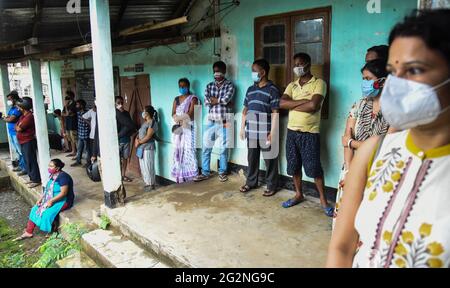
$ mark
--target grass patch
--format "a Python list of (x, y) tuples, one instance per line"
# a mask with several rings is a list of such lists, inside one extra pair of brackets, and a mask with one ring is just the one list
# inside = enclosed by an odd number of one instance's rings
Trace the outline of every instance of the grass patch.
[(5, 219), (0, 218), (0, 268), (43, 268), (56, 267), (56, 261), (60, 260), (81, 250), (80, 240), (82, 235), (88, 230), (79, 224), (71, 223), (67, 224), (61, 227), (62, 233), (54, 233), (36, 250), (36, 242), (33, 248), (29, 239), (21, 242), (14, 242), (13, 240), (18, 234), (16, 230), (10, 227)]
[(35, 262), (39, 259), (39, 256), (31, 250), (32, 251), (27, 251), (26, 247), (20, 242), (14, 242), (13, 239), (17, 236), (17, 231), (9, 226), (6, 220), (0, 217), (0, 268), (27, 268), (32, 267)]

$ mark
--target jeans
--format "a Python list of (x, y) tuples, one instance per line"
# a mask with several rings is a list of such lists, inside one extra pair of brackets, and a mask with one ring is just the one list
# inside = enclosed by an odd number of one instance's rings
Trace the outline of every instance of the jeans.
[(27, 169), (27, 171), (31, 181), (35, 183), (40, 183), (41, 181), (40, 173), (37, 158), (37, 143), (36, 139), (33, 140), (28, 142), (21, 145)]
[(227, 172), (228, 156), (228, 133), (230, 128), (225, 128), (223, 122), (218, 122), (208, 121), (207, 127), (203, 143), (202, 160), (202, 174), (206, 176), (210, 176), (210, 167), (211, 155), (212, 149), (216, 140), (220, 139), (219, 174), (224, 174)]
[(21, 145), (19, 143), (16, 135), (10, 135), (11, 143), (15, 150), (19, 158), (19, 167), (23, 172), (27, 172), (25, 161), (22, 151)]
[(87, 163), (89, 163), (91, 158), (91, 150), (90, 139), (81, 139), (79, 138), (77, 142), (77, 149), (76, 162), (81, 164), (82, 155), (85, 148), (86, 149), (87, 155)]

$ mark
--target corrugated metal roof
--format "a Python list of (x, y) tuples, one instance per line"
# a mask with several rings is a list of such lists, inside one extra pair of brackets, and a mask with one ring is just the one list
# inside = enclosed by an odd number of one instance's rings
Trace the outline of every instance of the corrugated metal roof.
[[(42, 9), (41, 19), (37, 28), (37, 37), (40, 39), (63, 38), (70, 38), (79, 39), (82, 45), (85, 38), (89, 36), (90, 29), (89, 22), (89, 17), (88, 0), (81, 0), (82, 8), (80, 14), (69, 14), (66, 10), (67, 0), (45, 0)], [(178, 9), (180, 5), (187, 5), (186, 1), (180, 0), (109, 0), (110, 6), (111, 25), (114, 30), (127, 28), (136, 25), (151, 21), (161, 22), (181, 15), (174, 15)], [(0, 0), (0, 45), (17, 42), (31, 38), (33, 32), (35, 13), (35, 6), (36, 0)], [(119, 23), (118, 23), (121, 6), (127, 1), (126, 8)], [(4, 52), (0, 51), (0, 56)]]

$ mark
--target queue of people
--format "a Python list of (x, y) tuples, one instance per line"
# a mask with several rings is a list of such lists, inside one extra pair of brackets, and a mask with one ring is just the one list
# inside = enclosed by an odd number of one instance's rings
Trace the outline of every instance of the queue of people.
[[(327, 94), (327, 83), (311, 74), (312, 59), (307, 53), (295, 53), (293, 72), (298, 78), (287, 86), (283, 94), (269, 78), (270, 64), (264, 59), (255, 60), (250, 71), (253, 82), (245, 93), (240, 138), (246, 140), (248, 168), (246, 181), (239, 191), (246, 194), (258, 186), (260, 155), (265, 160), (267, 188), (262, 195), (268, 197), (275, 195), (278, 188), (279, 175), (278, 130), (280, 109), (289, 111), (286, 144), (287, 175), (292, 176), (296, 194), (281, 205), (288, 209), (306, 200), (302, 188), (302, 168), (307, 176), (314, 179), (324, 213), (333, 219), (333, 230), (327, 261), (327, 267), (450, 267), (450, 215), (447, 208), (450, 198), (448, 193), (450, 156), (450, 39), (445, 30), (449, 26), (450, 10), (433, 10), (411, 15), (392, 29), (389, 38), (389, 46), (380, 45), (369, 48), (361, 72), (361, 98), (351, 107), (342, 136), (343, 160), (335, 208), (330, 206), (325, 195), (324, 173), (320, 157), (320, 124), (322, 104)], [(195, 106), (201, 104), (199, 98), (191, 92), (189, 79), (183, 78), (178, 81), (179, 93), (172, 105), (172, 132), (174, 149), (172, 161), (171, 176), (179, 183), (205, 180), (211, 177), (210, 165), (212, 148), (217, 140), (220, 147), (218, 179), (221, 183), (227, 181), (229, 145), (235, 86), (226, 76), (226, 64), (221, 61), (212, 64), (214, 81), (208, 84), (205, 91), (205, 106), (208, 110), (208, 121), (203, 143), (201, 173), (197, 163), (195, 136), (197, 127), (194, 120)], [(133, 181), (126, 174), (128, 157), (138, 157), (146, 191), (155, 190), (155, 157), (159, 115), (153, 106), (146, 106), (142, 112), (143, 125), (138, 129), (125, 109), (122, 97), (116, 97), (116, 115), (123, 182)], [(80, 165), (84, 147), (89, 147), (87, 161), (95, 161), (99, 155), (96, 107), (86, 112), (84, 100), (74, 101), (73, 93), (68, 93), (63, 111), (54, 111), (61, 123), (61, 131), (70, 143), (70, 156), (76, 156), (74, 166)], [(19, 157), (17, 172), (29, 174), (31, 187), (41, 182), (36, 156), (36, 143), (31, 99), (27, 97), (20, 99), (13, 91), (8, 97), (8, 104), (12, 106), (6, 119), (10, 133), (16, 137), (12, 142)], [(44, 231), (51, 231), (51, 226), (57, 214), (73, 205), (73, 182), (68, 174), (62, 171), (65, 163), (55, 158), (49, 165), (49, 180), (42, 197), (32, 209), (26, 231), (19, 239), (31, 238), (35, 225)], [(130, 155), (130, 145), (136, 147), (136, 155)], [(130, 139), (137, 133), (135, 140), (132, 144)]]

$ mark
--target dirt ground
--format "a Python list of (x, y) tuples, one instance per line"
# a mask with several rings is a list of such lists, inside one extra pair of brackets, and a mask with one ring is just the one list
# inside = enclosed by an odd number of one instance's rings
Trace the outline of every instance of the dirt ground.
[(9, 227), (1, 227), (0, 240), (0, 247), (2, 247), (0, 257), (1, 257), (7, 253), (13, 253), (20, 249), (26, 256), (28, 265), (37, 260), (39, 254), (37, 249), (46, 241), (45, 234), (36, 229), (34, 238), (27, 239), (17, 243), (10, 241), (16, 237), (20, 236), (24, 229), (27, 222), (30, 209), (29, 205), (23, 201), (21, 197), (12, 190), (0, 191), (0, 220), (5, 220)]

